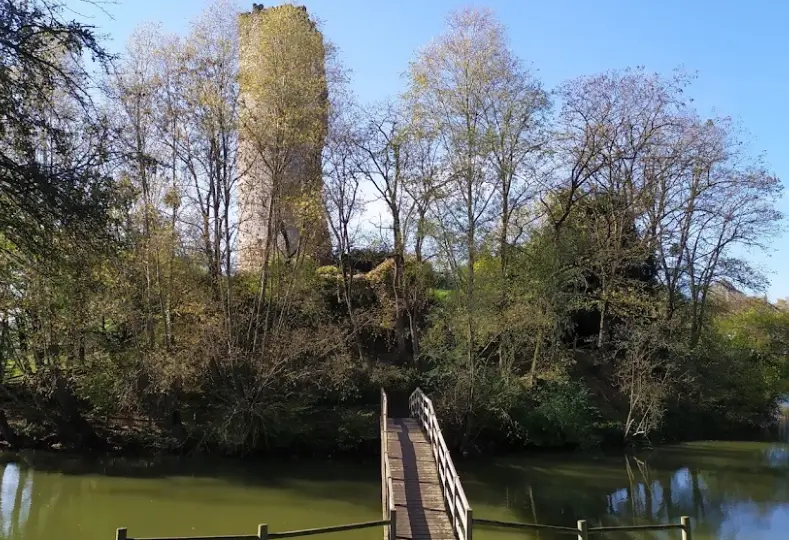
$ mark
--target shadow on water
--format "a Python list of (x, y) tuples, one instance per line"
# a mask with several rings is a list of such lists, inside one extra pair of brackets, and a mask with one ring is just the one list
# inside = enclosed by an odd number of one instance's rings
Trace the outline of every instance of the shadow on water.
[(23, 469), (87, 478), (94, 477), (107, 477), (149, 479), (170, 479), (181, 478), (219, 480), (246, 486), (301, 490), (309, 491), (309, 496), (334, 498), (339, 496), (352, 498), (360, 504), (370, 504), (369, 490), (359, 489), (359, 485), (377, 487), (380, 473), (377, 460), (324, 459), (290, 460), (279, 459), (259, 461), (235, 460), (200, 456), (186, 457), (163, 456), (150, 458), (98, 457), (38, 452), (0, 453), (0, 467), (12, 463)]
[[(380, 515), (378, 464), (340, 460), (282, 460), (262, 462), (246, 462), (201, 458), (176, 459), (167, 457), (154, 459), (88, 458), (77, 456), (37, 453), (2, 453), (0, 457), (0, 540), (30, 540), (44, 538), (72, 538), (82, 540), (110, 540), (118, 526), (127, 526), (135, 536), (169, 536), (247, 534), (253, 533), (258, 523), (269, 523), (274, 531), (340, 524), (375, 519)], [(348, 540), (360, 540), (367, 536), (350, 534)]]

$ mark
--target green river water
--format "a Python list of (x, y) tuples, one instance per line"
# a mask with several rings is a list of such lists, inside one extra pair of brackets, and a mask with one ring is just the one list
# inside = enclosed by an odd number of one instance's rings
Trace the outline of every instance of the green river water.
[[(378, 463), (375, 455), (368, 463), (333, 461), (284, 461), (265, 464), (196, 460), (154, 463), (142, 460), (92, 460), (48, 454), (1, 454), (0, 459), (0, 538), (6, 540), (113, 540), (116, 527), (128, 526), (130, 536), (254, 534), (258, 523), (267, 523), (275, 531), (377, 519), (380, 514)], [(785, 539), (789, 530), (789, 445), (776, 443), (739, 443), (707, 442), (662, 448), (628, 457), (623, 455), (591, 456), (574, 455), (528, 456), (457, 464), (476, 517), (571, 525), (579, 518), (587, 519), (591, 526), (676, 521), (684, 514), (693, 517), (694, 539)], [(535, 538), (550, 540), (554, 536), (476, 528), (474, 540), (501, 540)], [(382, 539), (380, 528), (318, 537), (351, 540)], [(679, 532), (637, 536), (609, 535), (600, 538), (679, 538)]]

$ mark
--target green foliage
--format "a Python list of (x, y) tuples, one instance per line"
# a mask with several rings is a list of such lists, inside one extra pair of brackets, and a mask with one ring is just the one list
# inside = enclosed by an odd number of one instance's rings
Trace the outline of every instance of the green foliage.
[(326, 265), (317, 268), (316, 271), (317, 275), (323, 278), (330, 279), (335, 279), (341, 277), (341, 270), (336, 266), (330, 265)]
[(699, 352), (699, 378), (705, 381), (705, 390), (700, 396), (702, 410), (713, 411), (734, 429), (752, 430), (770, 422), (764, 411), (773, 411), (779, 398), (786, 393), (789, 374), (787, 367), (787, 347), (789, 335), (789, 314), (764, 303), (757, 301), (744, 309), (721, 313), (714, 320), (714, 330), (706, 335), (703, 348)]
[(600, 412), (594, 404), (591, 394), (581, 381), (574, 380), (566, 381), (541, 381), (517, 411), (519, 428), (528, 444), (536, 446), (557, 447), (573, 447), (588, 448), (596, 446), (600, 443), (600, 435), (597, 429), (601, 420)]
[(725, 347), (750, 357), (752, 361), (758, 363), (774, 372), (771, 378), (778, 381), (786, 374), (787, 364), (789, 357), (789, 312), (780, 310), (763, 302), (756, 301), (742, 311), (726, 313), (716, 317), (714, 332), (726, 343)]

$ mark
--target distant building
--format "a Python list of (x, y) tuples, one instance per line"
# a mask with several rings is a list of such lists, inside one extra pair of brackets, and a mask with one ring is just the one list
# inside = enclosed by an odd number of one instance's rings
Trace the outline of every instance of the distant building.
[(725, 303), (739, 303), (750, 299), (750, 297), (738, 289), (729, 280), (721, 279), (711, 283), (709, 293), (710, 297), (717, 299)]
[(742, 310), (757, 305), (766, 305), (775, 310), (781, 309), (780, 307), (768, 301), (767, 297), (750, 296), (738, 289), (734, 284), (727, 280), (723, 279), (718, 279), (711, 284), (708, 295), (710, 299), (730, 309), (737, 310)]
[[(323, 125), (318, 136), (312, 138), (312, 144), (288, 149), (287, 167), (277, 188), (278, 196), (272, 201), (273, 185), (271, 171), (249, 126), (240, 128), (237, 164), (240, 173), (239, 186), (239, 270), (244, 271), (255, 271), (261, 268), (264, 260), (269, 230), (273, 235), (269, 242), (271, 249), (284, 258), (290, 258), (299, 253), (306, 253), (323, 262), (331, 255), (330, 237), (321, 199), (322, 176), (321, 157), (327, 126), (325, 106), (318, 105), (315, 110), (317, 125)], [(251, 73), (262, 67), (253, 64), (255, 55), (245, 54), (254, 45), (260, 42), (263, 23), (274, 13), (294, 18), (295, 24), (303, 24), (307, 31), (320, 33), (310, 19), (305, 7), (287, 4), (269, 8), (254, 3), (252, 11), (241, 14), (239, 24), (240, 74)], [(245, 84), (243, 75), (240, 79), (240, 111), (255, 114), (277, 105), (263, 102), (252, 88)], [(314, 64), (305, 70), (305, 77), (314, 77), (315, 73), (323, 73), (325, 69), (325, 54), (316, 58)], [(302, 219), (304, 205), (316, 209), (310, 219)], [(320, 91), (322, 101), (326, 101), (328, 92), (325, 86)]]

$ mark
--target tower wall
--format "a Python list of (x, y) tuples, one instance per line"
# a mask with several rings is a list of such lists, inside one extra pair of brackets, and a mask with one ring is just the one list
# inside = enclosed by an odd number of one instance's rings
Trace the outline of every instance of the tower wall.
[[(289, 258), (303, 253), (323, 263), (331, 257), (331, 243), (321, 195), (322, 183), (321, 157), (327, 129), (327, 87), (325, 79), (325, 54), (322, 47), (322, 37), (309, 17), (305, 8), (289, 5), (266, 8), (253, 3), (253, 11), (240, 15), (239, 50), (240, 115), (242, 119), (239, 135), (238, 168), (239, 174), (239, 270), (244, 271), (258, 271), (266, 259), (266, 245), (270, 248), (269, 258), (276, 256)], [(288, 28), (318, 33), (321, 41), (321, 53), (308, 62), (289, 66), (287, 76), (297, 85), (302, 75), (313, 83), (306, 92), (303, 87), (298, 88), (309, 98), (304, 105), (296, 109), (301, 112), (297, 116), (309, 136), (302, 139), (285, 130), (286, 148), (282, 149), (269, 140), (277, 134), (274, 127), (279, 104), (266, 102), (281, 97), (277, 92), (253, 83), (255, 70), (265, 69), (272, 62), (261, 48), (267, 45), (265, 31), (280, 33), (275, 41), (279, 47), (299, 47), (300, 43), (295, 32), (288, 34), (280, 28), (272, 28), (265, 17), (287, 17)]]

